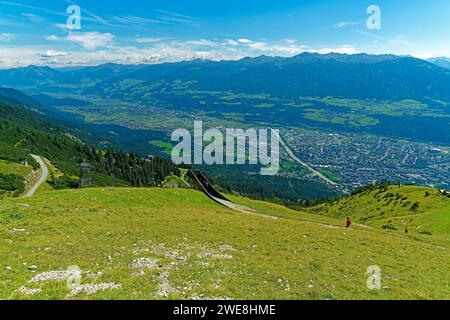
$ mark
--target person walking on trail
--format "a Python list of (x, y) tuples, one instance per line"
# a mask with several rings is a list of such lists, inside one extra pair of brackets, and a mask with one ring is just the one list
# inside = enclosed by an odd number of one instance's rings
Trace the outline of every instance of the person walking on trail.
[(352, 222), (350, 218), (348, 217), (347, 216), (346, 227), (346, 228), (350, 228), (352, 224)]

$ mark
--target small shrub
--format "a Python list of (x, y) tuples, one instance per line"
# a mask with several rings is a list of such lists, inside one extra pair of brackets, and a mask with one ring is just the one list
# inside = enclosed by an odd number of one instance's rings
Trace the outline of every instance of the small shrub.
[(398, 230), (391, 222), (390, 220), (389, 222), (383, 225), (382, 228), (382, 229), (387, 230)]
[(5, 175), (0, 173), (0, 189), (8, 191), (14, 192), (14, 195), (17, 196), (24, 192), (25, 188), (24, 182), (24, 178), (18, 175), (14, 174), (9, 174)]
[(320, 262), (318, 262), (314, 261), (309, 264), (311, 265), (309, 265), (311, 270), (313, 271), (317, 271), (321, 269), (321, 265)]
[(410, 210), (413, 211), (417, 211), (419, 209), (420, 205), (420, 204), (419, 202), (415, 202), (411, 207)]

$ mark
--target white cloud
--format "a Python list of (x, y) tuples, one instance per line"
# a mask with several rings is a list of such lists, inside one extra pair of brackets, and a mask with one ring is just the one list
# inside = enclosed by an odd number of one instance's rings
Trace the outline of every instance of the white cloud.
[(200, 22), (197, 18), (179, 13), (171, 11), (163, 10), (157, 10), (161, 15), (158, 19), (168, 23), (176, 23), (188, 25), (193, 26), (198, 26)]
[(1, 27), (14, 28), (18, 29), (19, 28), (26, 28), (27, 26), (27, 24), (22, 22), (15, 16), (5, 15), (0, 13), (0, 25)]
[(251, 42), (247, 44), (247, 47), (257, 50), (266, 51), (270, 51), (271, 49), (270, 45), (264, 42)]
[(82, 10), (82, 12), (86, 13), (91, 18), (83, 16), (83, 20), (88, 21), (90, 21), (98, 23), (109, 26), (111, 26), (111, 24), (107, 21), (98, 15), (90, 11), (85, 7), (83, 7)]
[(5, 33), (0, 33), (0, 41), (4, 42), (11, 41), (15, 36), (13, 34)]
[(146, 18), (141, 17), (137, 16), (113, 16), (108, 19), (116, 23), (129, 26), (131, 25), (135, 25), (146, 26), (152, 24), (169, 24), (168, 22), (156, 19)]
[(205, 47), (217, 47), (218, 45), (218, 43), (216, 42), (204, 39), (198, 39), (200, 40), (196, 40), (186, 41), (186, 44), (196, 46)]
[(392, 45), (409, 46), (412, 44), (406, 39), (406, 37), (402, 34), (398, 34), (397, 36), (389, 41)]
[(45, 38), (45, 39), (49, 41), (57, 41), (61, 39), (57, 36), (53, 34), (48, 36)]
[(297, 43), (297, 40), (295, 39), (284, 39), (283, 41), (289, 44), (293, 44)]
[(57, 24), (54, 26), (62, 30), (66, 30), (68, 29), (67, 24)]
[(79, 32), (75, 33), (71, 31), (68, 36), (64, 39), (66, 40), (77, 43), (84, 47), (85, 49), (90, 50), (94, 50), (101, 47), (106, 47), (110, 45), (115, 37), (110, 33), (88, 32)]
[(361, 22), (353, 21), (342, 21), (337, 23), (332, 27), (337, 28), (343, 28), (349, 26), (354, 26), (359, 24)]
[(45, 21), (46, 19), (38, 15), (29, 13), (22, 13), (22, 16), (26, 17), (28, 20), (34, 23), (41, 23)]
[(233, 46), (237, 46), (240, 44), (236, 41), (231, 39), (226, 39), (225, 42), (226, 45)]
[(141, 43), (155, 43), (165, 41), (165, 40), (169, 40), (171, 38), (155, 38), (141, 37), (137, 37), (136, 40), (136, 42)]
[(39, 55), (44, 58), (59, 57), (66, 56), (70, 54), (66, 52), (51, 50), (49, 50), (44, 54)]
[[(244, 43), (233, 40), (227, 45), (227, 40), (215, 41), (205, 39), (191, 40), (169, 40), (149, 43), (145, 46), (120, 46), (112, 43), (112, 35), (99, 42), (97, 37), (70, 38), (74, 42), (79, 43), (81, 47), (68, 53), (60, 47), (50, 49), (44, 46), (28, 47), (16, 47), (2, 48), (1, 58), (3, 62), (0, 67), (7, 68), (30, 65), (74, 66), (85, 65), (96, 65), (108, 62), (130, 64), (139, 64), (144, 63), (149, 64), (197, 59), (224, 60), (236, 60), (247, 56), (252, 57), (261, 55), (280, 56), (291, 56), (305, 52), (327, 53), (332, 52), (352, 54), (358, 52), (354, 47), (347, 45), (325, 48), (315, 48), (304, 46), (295, 41), (280, 40), (275, 42), (263, 41), (252, 41)], [(66, 37), (54, 37), (61, 42), (66, 41), (70, 34)], [(80, 32), (75, 35), (80, 36)]]
[(242, 38), (244, 39), (232, 40), (226, 40), (225, 44), (235, 48), (235, 50), (240, 50), (243, 55), (258, 55), (262, 54), (269, 55), (277, 55), (286, 56), (298, 54), (304, 51), (306, 47), (302, 45), (298, 44), (297, 40), (293, 39), (284, 39), (280, 41), (275, 42), (261, 41), (255, 41), (248, 39)]
[(40, 57), (37, 55), (43, 51), (36, 48), (10, 47), (2, 47), (1, 54), (2, 61), (1, 66), (3, 68), (12, 68), (21, 66), (25, 66), (35, 64), (40, 64)]
[(88, 32), (70, 32), (66, 35), (68, 36), (60, 37), (53, 34), (46, 37), (46, 40), (51, 41), (67, 41), (76, 43), (88, 50), (94, 50), (99, 48), (111, 46), (115, 37), (110, 33)]
[(358, 53), (357, 49), (355, 47), (348, 45), (344, 45), (339, 47), (333, 48), (326, 48), (316, 49), (306, 50), (307, 52), (311, 52), (323, 54), (331, 53), (350, 54), (354, 54)]

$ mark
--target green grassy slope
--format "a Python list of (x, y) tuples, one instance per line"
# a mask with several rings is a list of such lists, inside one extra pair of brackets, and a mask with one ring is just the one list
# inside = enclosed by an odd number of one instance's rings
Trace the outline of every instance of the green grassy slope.
[(226, 195), (226, 197), (235, 203), (251, 208), (259, 213), (273, 216), (281, 218), (310, 222), (322, 224), (339, 227), (345, 226), (345, 222), (341, 219), (314, 214), (306, 212), (300, 212), (278, 204), (261, 201), (254, 200), (238, 196), (232, 195)]
[[(450, 265), (449, 249), (431, 245), (379, 229), (353, 229), (335, 228), (305, 221), (281, 219), (276, 220), (233, 212), (212, 202), (201, 193), (193, 190), (169, 189), (84, 189), (44, 192), (30, 199), (9, 199), (2, 202), (0, 213), (0, 298), (89, 299), (125, 298), (129, 299), (203, 298), (309, 299), (407, 299), (450, 298), (448, 276)], [(65, 283), (65, 273), (44, 273), (51, 271), (65, 270), (71, 265), (78, 265), (83, 271), (81, 285), (91, 284), (80, 293), (71, 293)], [(366, 268), (371, 265), (378, 265), (382, 272), (382, 290), (369, 291), (366, 285)], [(247, 204), (267, 213), (287, 216), (295, 212), (268, 204), (243, 200)], [(85, 291), (109, 287), (110, 289), (89, 294)], [(23, 294), (30, 289), (42, 290), (32, 295)], [(61, 280), (43, 281), (58, 276)]]
[(26, 188), (25, 179), (33, 170), (33, 167), (29, 165), (27, 167), (22, 163), (17, 163), (9, 161), (0, 160), (0, 199), (1, 199), (7, 196), (17, 196), (24, 192)]
[(4, 174), (9, 174), (14, 173), (19, 175), (24, 176), (28, 175), (34, 169), (30, 166), (26, 166), (22, 164), (1, 160), (0, 161), (0, 172)]
[(394, 185), (386, 186), (381, 185), (366, 188), (366, 190), (349, 197), (331, 203), (318, 206), (308, 211), (312, 213), (317, 213), (331, 217), (343, 219), (348, 216), (354, 221), (359, 222), (378, 228), (384, 229), (403, 234), (408, 230), (408, 234), (423, 240), (438, 240), (450, 246), (450, 194), (432, 188), (412, 186), (398, 186)]

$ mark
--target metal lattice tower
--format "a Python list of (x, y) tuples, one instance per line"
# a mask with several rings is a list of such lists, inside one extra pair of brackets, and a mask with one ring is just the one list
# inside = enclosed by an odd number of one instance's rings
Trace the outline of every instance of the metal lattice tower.
[(91, 172), (91, 168), (92, 170), (93, 166), (86, 162), (82, 162), (84, 163), (79, 164), (80, 170), (80, 176), (79, 187), (82, 188), (88, 188), (93, 186)]

